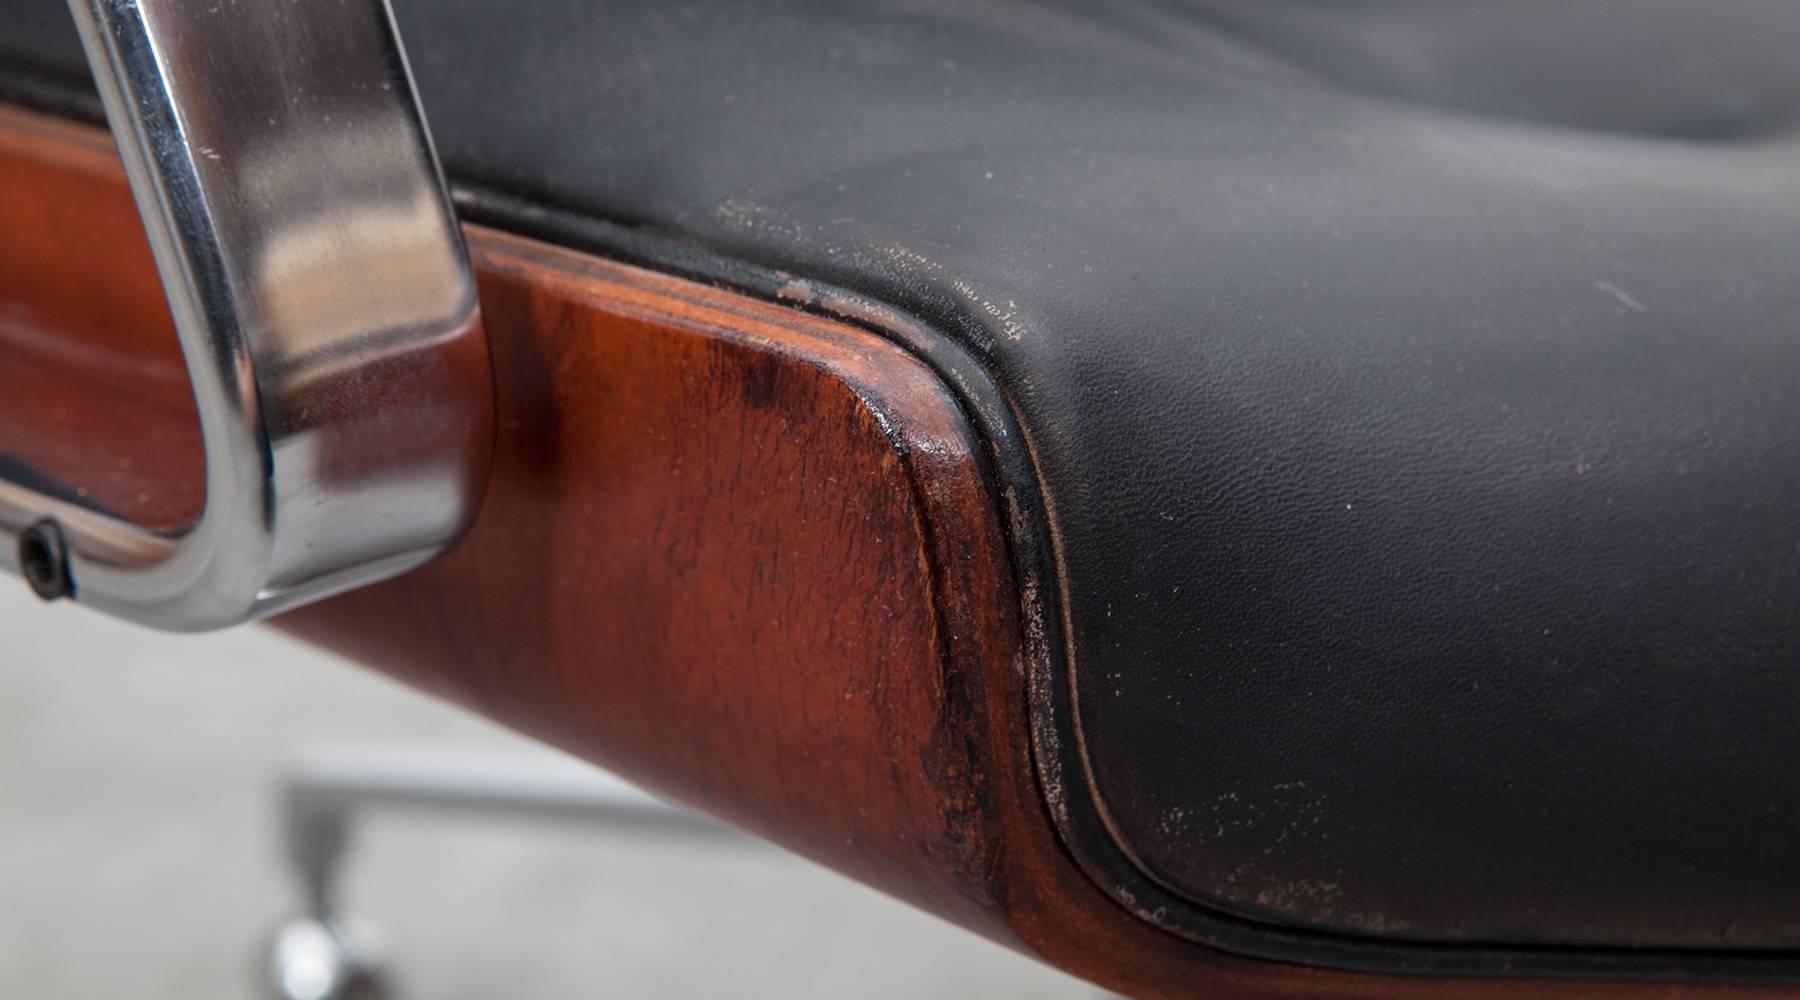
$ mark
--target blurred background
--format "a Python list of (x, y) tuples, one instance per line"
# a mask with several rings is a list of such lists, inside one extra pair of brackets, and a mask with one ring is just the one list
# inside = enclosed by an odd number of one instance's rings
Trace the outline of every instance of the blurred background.
[[(195, 639), (146, 632), (64, 604), (43, 606), (20, 585), (0, 586), (0, 996), (43, 998), (133, 997), (148, 1000), (260, 996), (258, 966), (271, 931), (301, 906), (281, 854), (277, 793), (282, 768), (303, 748), (341, 742), (550, 753), (523, 739), (268, 630), (249, 628)], [(344, 887), (347, 912), (378, 929), (403, 995), (416, 1000), (627, 997), (1093, 998), (1095, 990), (771, 847), (740, 836), (700, 837), (542, 820), (430, 815), (374, 809), (361, 817)]]

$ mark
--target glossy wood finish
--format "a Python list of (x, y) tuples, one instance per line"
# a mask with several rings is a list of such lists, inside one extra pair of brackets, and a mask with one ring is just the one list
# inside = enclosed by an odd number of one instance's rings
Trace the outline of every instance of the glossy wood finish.
[[(1126, 912), (1082, 875), (1055, 836), (1032, 766), (1020, 605), (998, 508), (956, 398), (924, 364), (878, 334), (741, 296), (473, 227), (469, 233), (496, 365), (500, 418), (497, 465), (477, 528), (451, 555), (417, 573), (283, 618), (277, 625), (557, 744), (1000, 941), (1123, 992), (1147, 996), (1285, 997), (1716, 996), (1757, 993), (1719, 987), (1418, 979), (1346, 974), (1241, 959), (1170, 936)], [(193, 515), (199, 466), (174, 340), (118, 169), (102, 133), (3, 110), (0, 117), (0, 453), (22, 454), (115, 509), (165, 522)]]
[(98, 130), (0, 108), (0, 455), (26, 459), (91, 501), (138, 524), (177, 528), (197, 516), (203, 496), (203, 458), (191, 391), (147, 243), (109, 135)]

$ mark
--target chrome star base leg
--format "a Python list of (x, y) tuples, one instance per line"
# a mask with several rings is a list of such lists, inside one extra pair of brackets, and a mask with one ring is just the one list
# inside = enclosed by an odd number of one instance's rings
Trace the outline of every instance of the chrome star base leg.
[(283, 776), (280, 826), (286, 842), (286, 855), (303, 897), (302, 914), (279, 927), (270, 943), (264, 966), (266, 994), (276, 1000), (386, 1000), (399, 994), (375, 939), (365, 927), (344, 917), (338, 890), (356, 816), (372, 807), (442, 813), (530, 817), (718, 839), (736, 837), (730, 830), (700, 816), (667, 805), (622, 780), (574, 760), (556, 755), (472, 751), (432, 747), (384, 748), (332, 746), (312, 749), (297, 759)]
[(269, 995), (277, 1000), (391, 1000), (397, 995), (384, 968), (380, 948), (366, 932), (317, 917), (299, 917), (278, 928), (269, 947), (265, 972)]

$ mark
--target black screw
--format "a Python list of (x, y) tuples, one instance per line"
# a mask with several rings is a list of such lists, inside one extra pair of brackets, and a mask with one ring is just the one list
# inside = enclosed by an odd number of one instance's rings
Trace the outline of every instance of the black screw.
[(21, 571), (34, 593), (43, 600), (49, 601), (74, 595), (75, 587), (69, 571), (66, 542), (62, 530), (55, 520), (46, 518), (30, 524), (18, 538), (18, 562)]

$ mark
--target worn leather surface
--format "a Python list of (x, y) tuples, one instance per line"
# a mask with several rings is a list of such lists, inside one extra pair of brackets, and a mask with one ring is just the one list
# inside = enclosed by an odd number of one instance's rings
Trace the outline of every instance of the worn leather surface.
[[(1017, 413), (1040, 490), (1068, 643), (1044, 720), (1047, 785), (1073, 847), (1107, 889), (1163, 925), (1200, 936), (1221, 913), (1287, 927), (1430, 943), (1800, 949), (1800, 7), (1786, 0), (1306, 0), (1164, 3), (589, 3), (582, 0), (398, 0), (399, 15), (442, 154), (459, 182), (649, 231), (882, 298), (923, 316), (985, 365)], [(0, 9), (0, 60), (19, 80), (80, 67), (58, 0), (14, 0)]]

